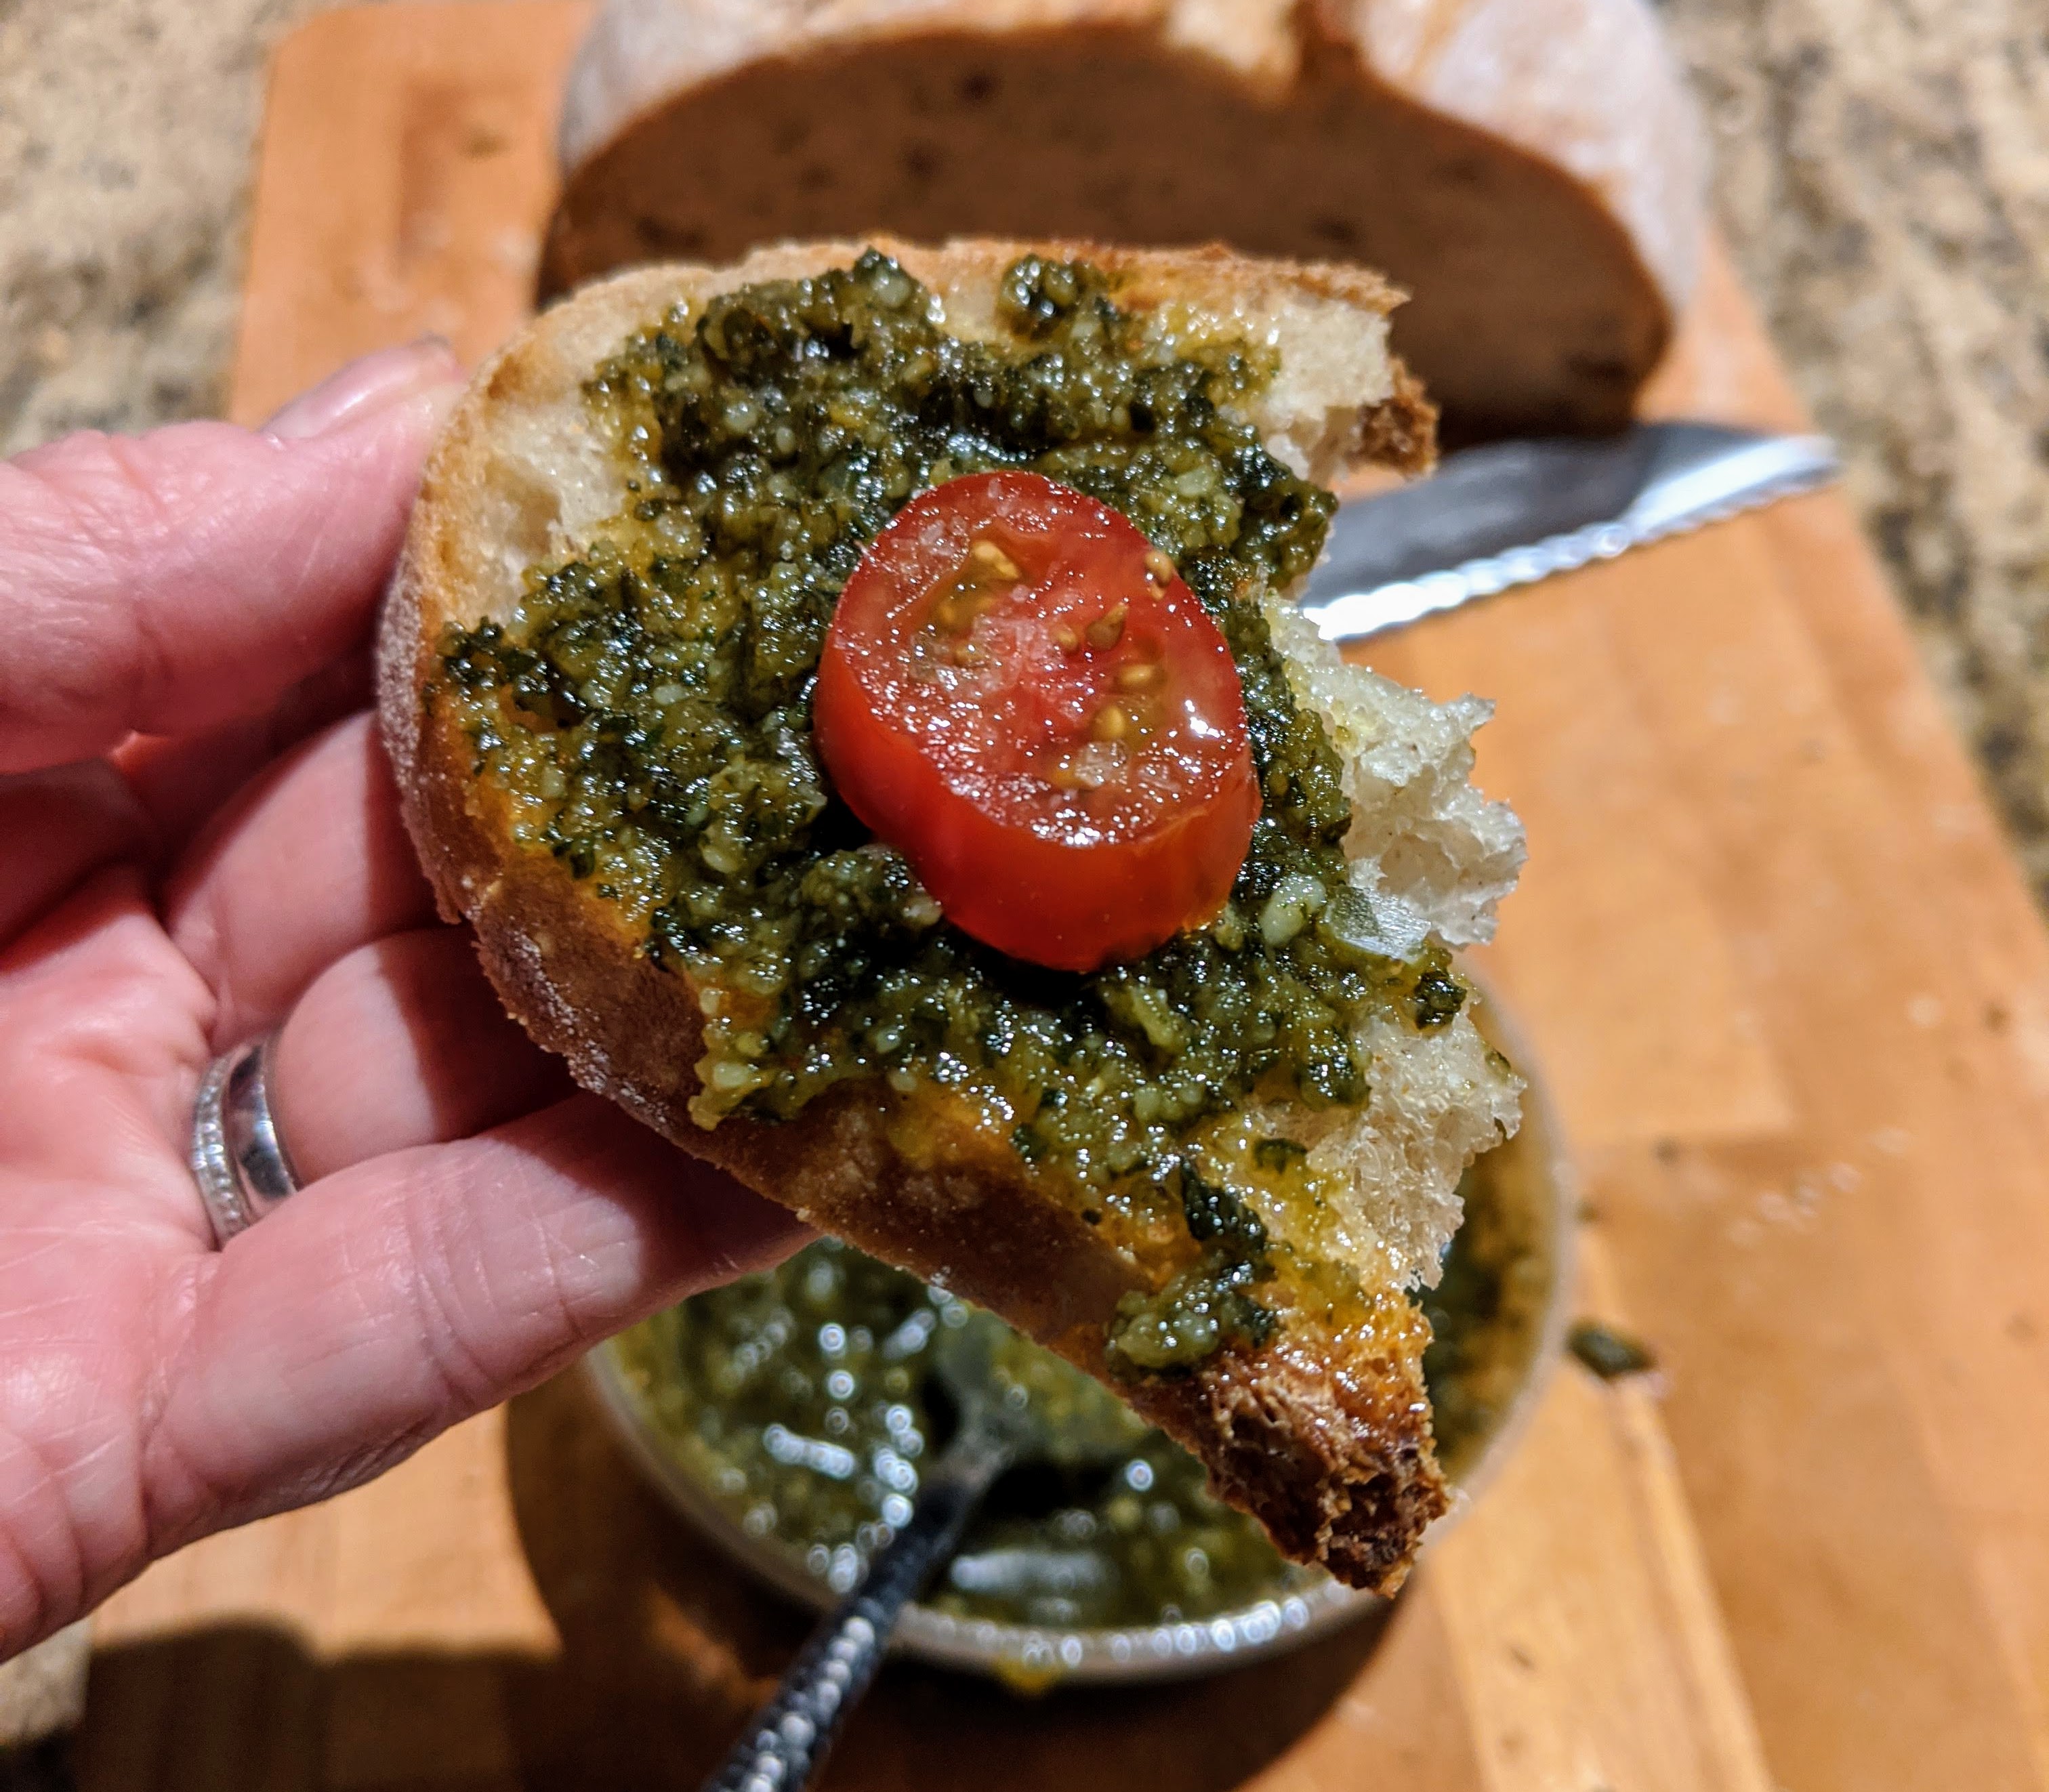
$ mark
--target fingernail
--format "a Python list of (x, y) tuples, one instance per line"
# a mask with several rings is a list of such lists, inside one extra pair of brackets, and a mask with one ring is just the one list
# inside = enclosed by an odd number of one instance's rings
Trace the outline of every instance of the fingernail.
[(460, 380), (463, 371), (448, 341), (439, 336), (430, 335), (405, 345), (375, 352), (355, 360), (307, 392), (288, 402), (263, 426), (263, 433), (278, 440), (304, 440), (382, 411), (431, 387)]

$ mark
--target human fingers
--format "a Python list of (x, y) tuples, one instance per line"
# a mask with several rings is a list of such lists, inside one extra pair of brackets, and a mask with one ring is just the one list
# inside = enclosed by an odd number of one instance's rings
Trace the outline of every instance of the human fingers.
[(303, 741), (371, 705), (374, 699), (373, 659), (367, 645), (329, 663), (286, 690), (266, 713), (237, 718), (191, 735), (132, 737), (110, 755), (151, 822), (161, 849), (175, 852), (269, 764)]
[(461, 381), (461, 367), (445, 338), (430, 333), (409, 343), (360, 356), (285, 403), (261, 427), (262, 434), (284, 442), (317, 438), (418, 395), (426, 388)]
[(154, 834), (146, 811), (119, 774), (104, 760), (92, 760), (0, 777), (0, 942), (10, 941), (81, 881), (91, 871), (146, 849)]
[(399, 934), (353, 952), (323, 973), (297, 1004), (280, 1032), (271, 1062), (268, 1089), (274, 1119), (299, 1180), (308, 1184), (387, 1153), (465, 1137), (564, 1098), (573, 1090), (562, 1061), (542, 1051), (505, 1013), (480, 968), (468, 933), (449, 927)]
[(0, 771), (29, 769), (103, 753), (130, 733), (182, 733), (267, 709), (282, 691), (362, 639), (399, 548), (426, 445), (456, 387), (459, 371), (446, 345), (434, 342), (360, 362), (259, 433), (212, 422), (174, 426), (138, 437), (76, 435), (0, 465), (0, 613), (9, 630), (8, 653), (0, 659)]
[(0, 776), (0, 940), (11, 939), (95, 870), (119, 859), (150, 865), (184, 840), (231, 795), (291, 744), (364, 704), (370, 688), (367, 651), (336, 661), (294, 688), (268, 716), (239, 720), (191, 737), (138, 737), (108, 756)]
[(369, 656), (367, 650), (331, 663), (293, 688), (268, 715), (241, 719), (189, 737), (136, 737), (107, 756), (0, 776), (0, 941), (14, 937), (93, 871), (119, 858), (150, 865), (177, 846), (235, 792), (293, 744), (366, 704), (370, 691)]
[(217, 1005), (212, 1033), (219, 1049), (274, 1026), (322, 969), (360, 946), (431, 919), (434, 904), (400, 818), (398, 796), (371, 717), (360, 713), (286, 755), (228, 806), (203, 832), (165, 884), (163, 914), (172, 939), (214, 992)]
[[(78, 1190), (66, 1210), (84, 1251), (105, 1223), (130, 1238), (161, 1230), (196, 1242), (207, 1234), (203, 1207), (182, 1156), (196, 1079), (206, 1061), (205, 1021), (212, 1005), (208, 992), (164, 934), (142, 877), (132, 865), (106, 867), (14, 939), (0, 945), (0, 1170), (61, 1181)], [(0, 1252), (12, 1240), (20, 1215), (0, 1207)], [(12, 1309), (0, 1296), (0, 1327)], [(98, 1221), (80, 1217), (101, 1209)]]
[(442, 1429), (546, 1377), (604, 1335), (698, 1289), (777, 1260), (803, 1236), (791, 1215), (670, 1146), (600, 1098), (585, 1094), (474, 1139), (382, 1156), (311, 1184), (200, 1267), (165, 1348), (169, 1368), (143, 1464), (150, 1510), (161, 1515), (157, 1552), (207, 1530), (329, 1495), (379, 1473)]

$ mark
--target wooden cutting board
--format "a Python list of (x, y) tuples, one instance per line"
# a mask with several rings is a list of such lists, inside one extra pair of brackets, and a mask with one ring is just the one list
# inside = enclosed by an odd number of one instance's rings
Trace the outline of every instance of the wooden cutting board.
[[(1375, 664), (1443, 696), (1472, 688), (1499, 700), (1479, 775), (1526, 818), (1534, 856), (1485, 966), (1534, 1041), (1574, 1143), (1584, 1193), (1581, 1305), (1650, 1339), (1662, 1374), (1609, 1386), (1567, 1364), (1510, 1470), (1418, 1573), (1391, 1619), (1278, 1662), (1176, 1689), (1019, 1700), (974, 1681), (893, 1667), (834, 1767), (838, 1787), (1429, 1789), (1429, 1792), (1818, 1792), (2049, 1786), (2049, 941), (1847, 507), (1832, 495), (1806, 498), (1416, 628), (1372, 650)], [(693, 1787), (800, 1635), (803, 1622), (714, 1561), (640, 1493), (567, 1382), (465, 1425), (371, 1487), (185, 1551), (106, 1608), (78, 1762), (87, 1788)], [(277, 57), (263, 146), (234, 410), (255, 419), (350, 355), (434, 328), (476, 358), (523, 315), (551, 186), (554, 101), (585, 7), (494, 0), (330, 14), (291, 37)], [(1718, 255), (1654, 400), (1658, 410), (1787, 426), (1799, 415), (1755, 320)]]

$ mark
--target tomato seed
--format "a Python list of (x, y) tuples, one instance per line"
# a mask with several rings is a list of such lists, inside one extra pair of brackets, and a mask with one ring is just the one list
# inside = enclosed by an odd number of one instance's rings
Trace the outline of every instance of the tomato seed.
[(986, 538), (980, 538), (973, 542), (970, 550), (970, 558), (999, 579), (1014, 581), (1021, 577), (1020, 570), (1013, 561), (994, 542)]
[(1114, 645), (1122, 636), (1127, 607), (1121, 604), (1099, 617), (1087, 628), (1087, 638), (1091, 645), (1099, 648), (1106, 648)]
[(1097, 712), (1091, 722), (1090, 732), (1092, 738), (1103, 741), (1116, 741), (1124, 738), (1130, 728), (1130, 717), (1121, 706), (1112, 703), (1105, 706)]

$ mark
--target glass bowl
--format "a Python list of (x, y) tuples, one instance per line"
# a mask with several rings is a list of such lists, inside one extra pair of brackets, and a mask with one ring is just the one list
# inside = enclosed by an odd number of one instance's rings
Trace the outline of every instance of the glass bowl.
[[(892, 1649), (928, 1662), (1034, 1688), (1059, 1681), (1108, 1682), (1166, 1680), (1213, 1672), (1285, 1650), (1385, 1607), (1384, 1600), (1343, 1587), (1326, 1576), (1297, 1571), (1297, 1583), (1246, 1605), (1200, 1619), (1114, 1628), (1065, 1629), (957, 1615), (920, 1603), (906, 1610)], [(1527, 1083), (1518, 1135), (1488, 1156), (1499, 1219), (1512, 1236), (1520, 1309), (1497, 1361), (1487, 1366), (1486, 1397), (1462, 1439), (1444, 1455), (1454, 1491), (1451, 1510), (1432, 1529), (1425, 1549), (1434, 1545), (1490, 1483), (1527, 1424), (1568, 1323), (1576, 1200), (1553, 1109), (1516, 1028), (1484, 997), (1479, 1017), (1483, 1032), (1507, 1054)], [(680, 1514), (770, 1586), (822, 1611), (840, 1596), (791, 1546), (748, 1534), (679, 1456), (647, 1409), (613, 1339), (590, 1352), (584, 1367), (601, 1412), (646, 1481)]]

